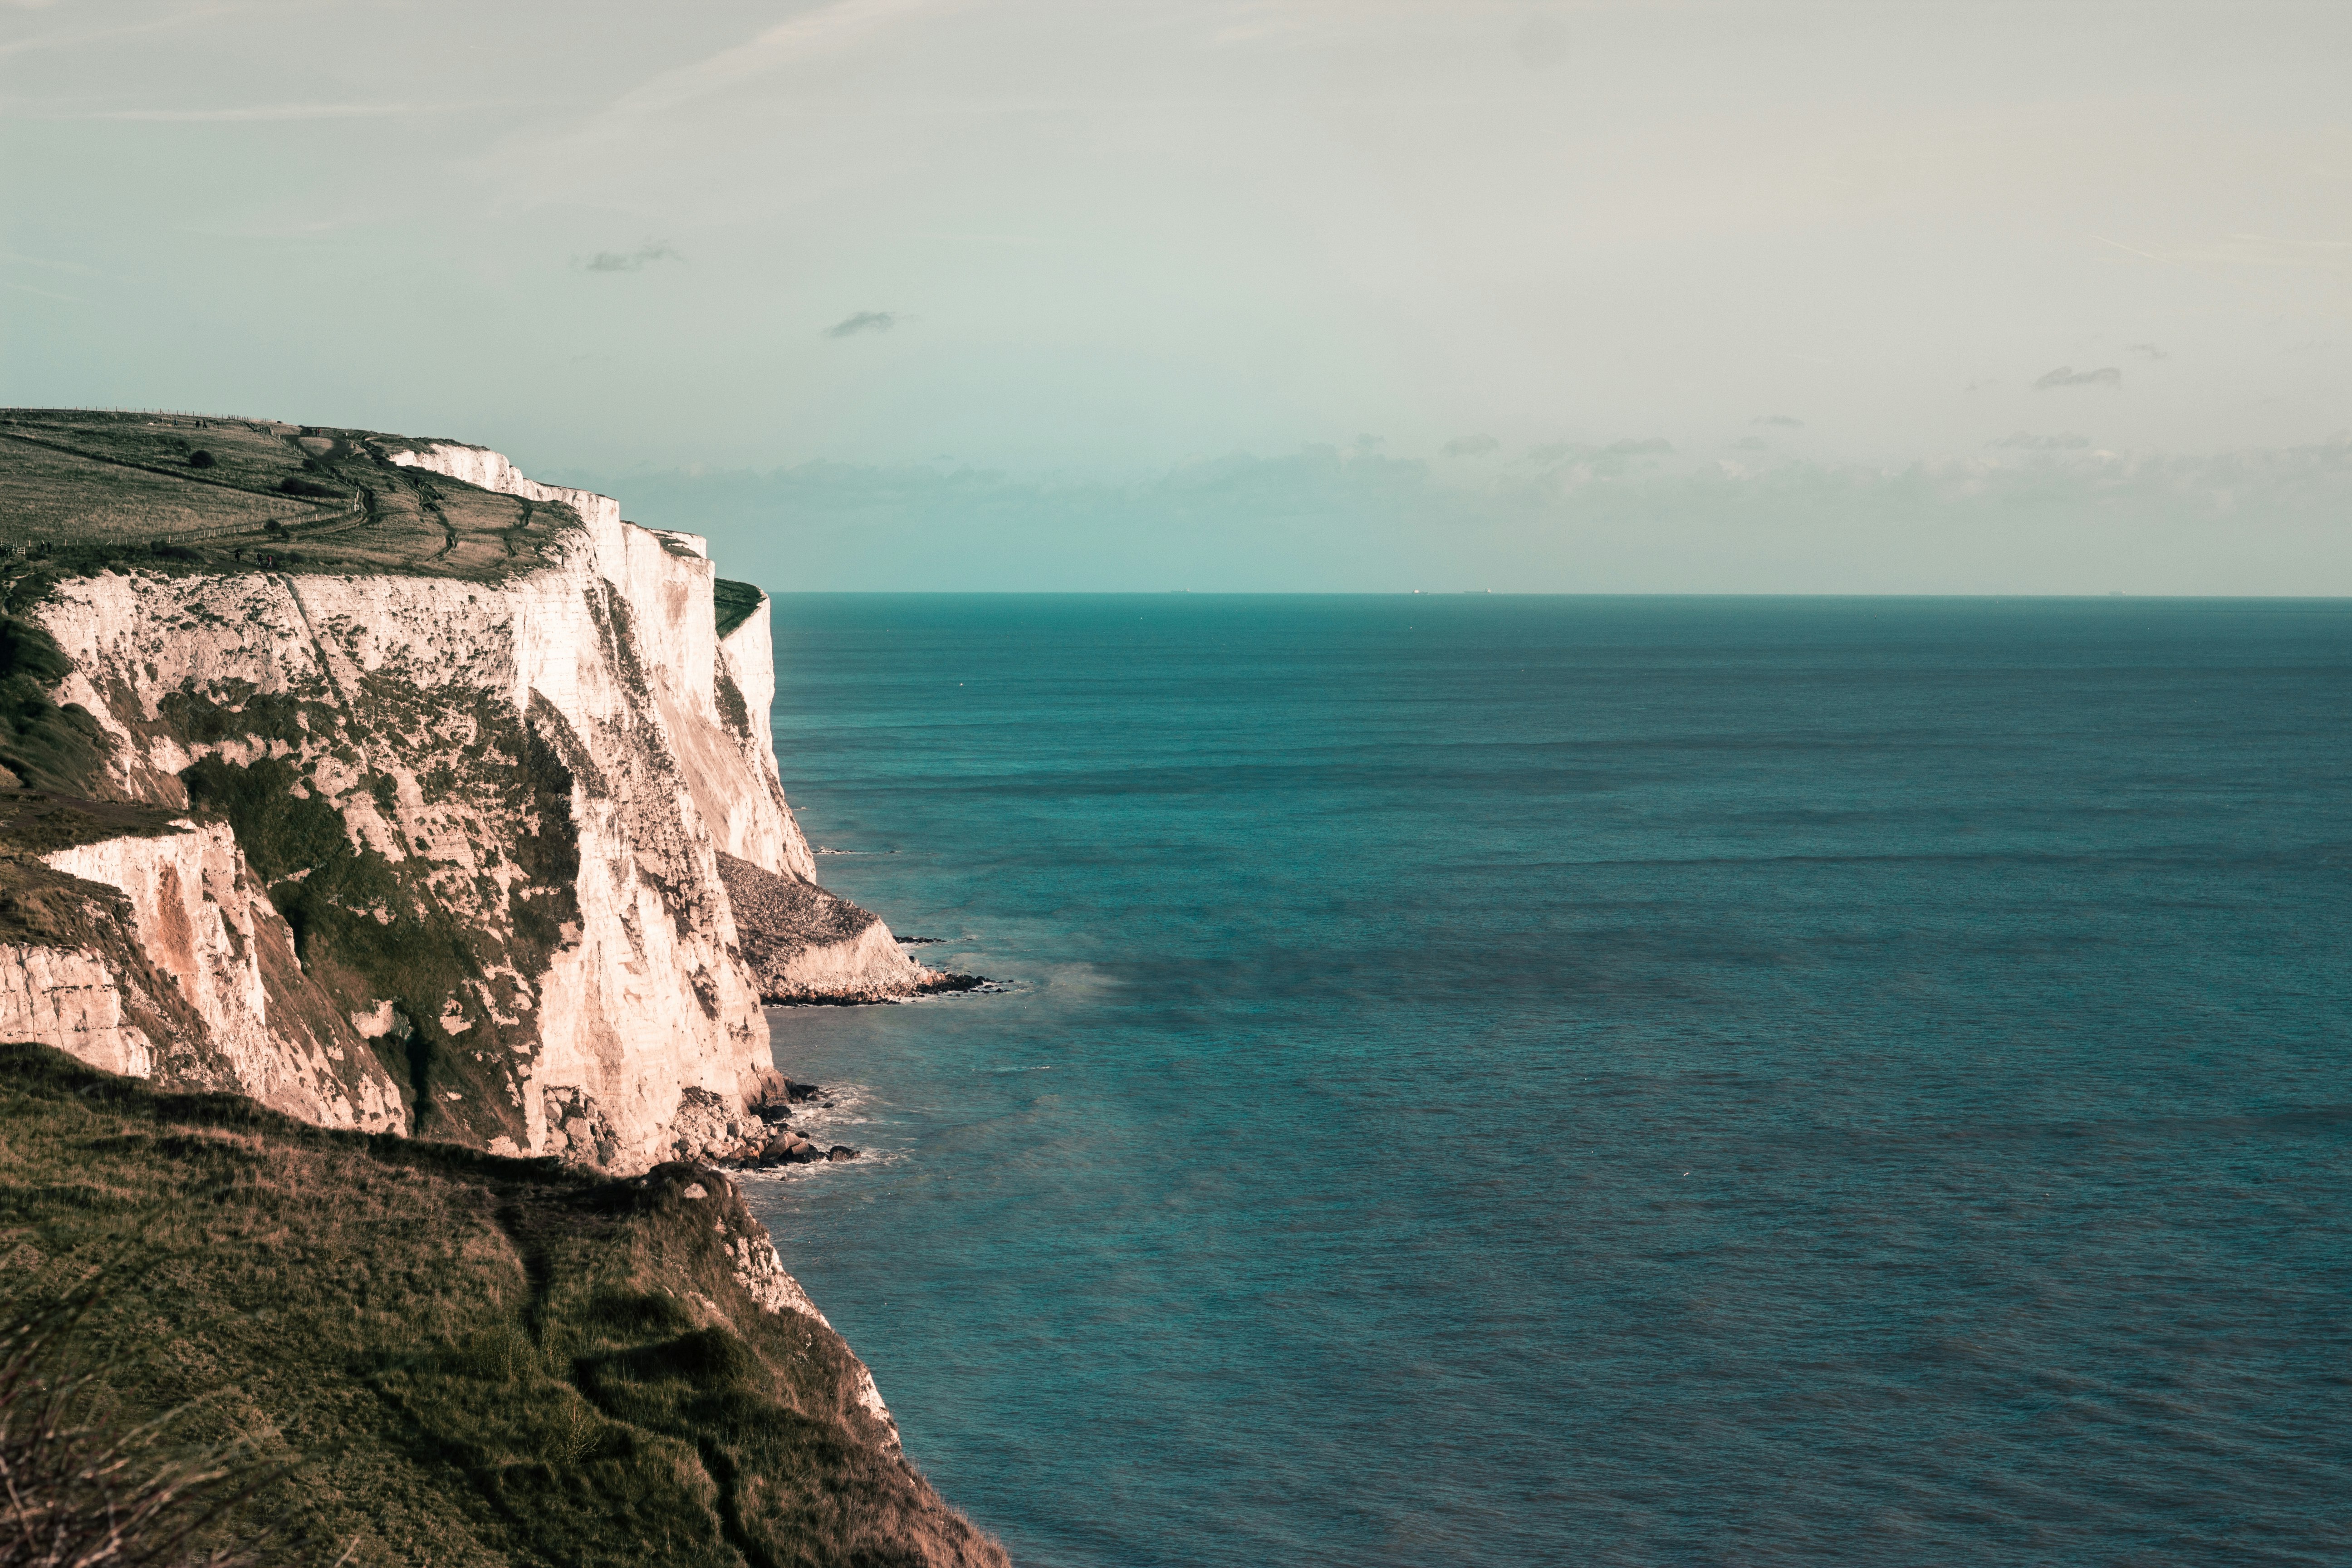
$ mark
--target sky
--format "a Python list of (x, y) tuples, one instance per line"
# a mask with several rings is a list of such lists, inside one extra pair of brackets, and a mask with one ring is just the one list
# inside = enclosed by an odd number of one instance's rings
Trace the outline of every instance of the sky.
[(209, 0), (0, 0), (0, 403), (234, 412), (459, 438), (506, 451), (532, 473), (611, 490), (642, 521), (709, 531), (723, 561), (776, 588), (2352, 593), (2352, 5), (1559, 3), (1526, 0), (701, 0), (690, 6)]

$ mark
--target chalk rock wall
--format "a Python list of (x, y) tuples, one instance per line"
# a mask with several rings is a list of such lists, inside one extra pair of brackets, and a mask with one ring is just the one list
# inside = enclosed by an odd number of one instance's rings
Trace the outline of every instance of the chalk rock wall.
[[(799, 885), (781, 924), (747, 920), (740, 881), (727, 878), (754, 991), (768, 1002), (886, 1001), (935, 989), (949, 980), (908, 958), (885, 923), (815, 885), (814, 856), (787, 806), (768, 720), (775, 691), (770, 603), (764, 596), (743, 622), (719, 638), (711, 606), (715, 574), (703, 537), (623, 523), (609, 498), (539, 484), (523, 477), (499, 454), (440, 444), (392, 459), (530, 500), (597, 508), (595, 529), (617, 528), (656, 694), (683, 778), (726, 866), (740, 862)], [(755, 955), (781, 952), (790, 957), (765, 963)]]
[[(627, 1172), (671, 1154), (667, 1131), (688, 1091), (740, 1105), (771, 1067), (759, 986), (746, 963), (720, 858), (807, 884), (814, 863), (786, 804), (767, 726), (774, 686), (765, 604), (724, 639), (716, 633), (712, 566), (699, 540), (626, 524), (610, 499), (529, 481), (499, 454), (445, 444), (390, 457), (453, 479), (568, 509), (547, 564), (497, 580), (402, 575), (101, 574), (62, 581), (34, 613), (72, 664), (56, 699), (87, 708), (113, 743), (100, 794), (192, 811), (183, 833), (85, 844), (50, 858), (54, 868), (114, 892), (115, 948), (46, 949), (0, 984), (0, 1033), (50, 1040), (99, 1065), (241, 1089), (273, 1106), (325, 1124), (394, 1128), (522, 1152), (551, 1150)], [(904, 994), (922, 977), (876, 921), (834, 966), (852, 990)], [(172, 1076), (156, 1030), (173, 1007), (203, 1060)]]
[(0, 900), (10, 933), (0, 944), (0, 1038), (51, 1044), (102, 1068), (187, 1088), (251, 1094), (324, 1126), (402, 1132), (408, 1122), (394, 1079), (336, 1010), (336, 1004), (301, 970), (293, 933), (257, 883), (226, 825), (147, 815), (148, 826), (29, 856), (15, 846), (1, 853), (10, 890)]
[(152, 1077), (160, 1061), (157, 1043), (132, 1018), (165, 1012), (164, 994), (194, 1016), (166, 1026), (162, 1062), (184, 1056), (180, 1079), (240, 1092), (323, 1126), (404, 1131), (407, 1119), (394, 1080), (359, 1039), (335, 1026), (334, 1006), (301, 980), (291, 931), (254, 880), (226, 824), (183, 821), (172, 834), (108, 838), (41, 856), (52, 869), (118, 890), (124, 900), (110, 913), (164, 984), (145, 984), (102, 959), (75, 991), (62, 989), (68, 974), (27, 963), (26, 975), (50, 973), (52, 1005), (69, 997), (81, 1010), (70, 1029), (61, 1013), (47, 1029), (28, 1016), (25, 1031), (6, 1036), (59, 1045), (95, 1065), (133, 1076)]
[(718, 847), (745, 859), (814, 879), (814, 859), (786, 803), (767, 724), (775, 686), (767, 601), (720, 645), (711, 599), (716, 573), (701, 536), (639, 527), (621, 521), (617, 503), (606, 496), (528, 480), (501, 454), (444, 443), (391, 455), (391, 461), (524, 499), (567, 505), (582, 518), (594, 560), (631, 609), (639, 658), (682, 778)]
[(153, 1075), (156, 1063), (155, 1037), (142, 1024), (159, 1013), (156, 998), (121, 973), (112, 954), (95, 947), (0, 944), (0, 1037), (53, 1045), (101, 1069), (143, 1079)]

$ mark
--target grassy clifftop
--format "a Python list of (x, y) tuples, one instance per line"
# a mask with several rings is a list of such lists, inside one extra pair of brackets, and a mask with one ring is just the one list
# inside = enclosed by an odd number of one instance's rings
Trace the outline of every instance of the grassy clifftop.
[(538, 563), (556, 528), (573, 521), (569, 508), (499, 495), (389, 460), (419, 442), (373, 432), (288, 426), (265, 421), (68, 410), (0, 410), (0, 552), (63, 574), (110, 567), (228, 572), (295, 566), (310, 572), (417, 574), (487, 580)]
[(670, 1165), (627, 1183), (420, 1142), (326, 1131), (280, 1118), (235, 1096), (163, 1096), (37, 1046), (0, 1046), (0, 1289), (21, 1315), (68, 1296), (95, 1272), (99, 1303), (74, 1321), (68, 1348), (111, 1392), (126, 1422), (181, 1409), (169, 1430), (191, 1447), (239, 1439), (287, 1470), (252, 1500), (231, 1533), (275, 1518), (285, 1560), (330, 1563), (353, 1541), (352, 1565), (540, 1564), (765, 1568), (827, 1564), (1003, 1564), (1004, 1557), (883, 1446), (887, 1434), (857, 1405), (858, 1367), (837, 1336), (804, 1314), (764, 1312), (738, 1277), (733, 1255), (760, 1233), (716, 1174)]

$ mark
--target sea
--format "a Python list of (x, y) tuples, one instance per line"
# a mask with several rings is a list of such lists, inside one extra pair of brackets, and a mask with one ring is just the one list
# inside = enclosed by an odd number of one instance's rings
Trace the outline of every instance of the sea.
[(872, 1368), (917, 1466), (1024, 1564), (1072, 1568), (1588, 1564), (2347, 1564), (2352, 1542), (2352, 602), (2289, 600), (1167, 596), (779, 596), (775, 742), (825, 882), (882, 915), (924, 961), (1002, 987), (900, 1005), (772, 1010), (778, 1065), (825, 1089), (814, 1124), (866, 1156), (755, 1181), (750, 1194), (793, 1271)]

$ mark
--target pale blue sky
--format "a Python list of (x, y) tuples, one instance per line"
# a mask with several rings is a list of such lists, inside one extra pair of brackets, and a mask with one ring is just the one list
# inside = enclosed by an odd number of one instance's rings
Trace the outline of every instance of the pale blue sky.
[[(530, 5), (216, 0), (0, 2), (0, 402), (188, 407), (450, 435), (501, 447), (534, 470), (640, 486), (674, 524), (718, 528), (788, 586), (943, 585), (922, 547), (955, 534), (1012, 587), (1157, 587), (1186, 560), (1195, 586), (1408, 586), (1455, 567), (1507, 586), (2352, 590), (2352, 5), (1560, 4), (1402, 0), (933, 0)], [(2137, 551), (2116, 508), (2182, 537)], [(1856, 504), (1912, 520), (1856, 534)]]

